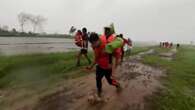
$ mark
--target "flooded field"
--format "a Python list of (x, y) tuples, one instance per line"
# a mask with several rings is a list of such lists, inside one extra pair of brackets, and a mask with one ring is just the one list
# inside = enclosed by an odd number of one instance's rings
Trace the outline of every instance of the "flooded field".
[[(74, 45), (74, 39), (58, 38), (50, 38), (26, 37), (0, 37), (0, 54), (7, 55), (12, 55), (25, 54), (40, 53), (44, 53), (61, 52), (74, 51), (79, 49), (78, 47)], [(151, 42), (134, 42), (133, 46), (137, 47), (157, 45), (157, 43)], [(127, 47), (127, 45), (125, 48), (126, 51)]]
[(23, 37), (0, 37), (0, 54), (7, 55), (24, 54), (39, 53), (43, 53), (60, 52), (73, 51), (79, 49), (74, 45), (73, 40), (74, 39), (56, 38), (41, 38)]

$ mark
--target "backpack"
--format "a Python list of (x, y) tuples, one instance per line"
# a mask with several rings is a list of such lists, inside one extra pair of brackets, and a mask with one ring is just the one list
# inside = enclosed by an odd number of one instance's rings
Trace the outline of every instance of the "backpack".
[(77, 33), (77, 35), (76, 33), (74, 40), (75, 38), (75, 45), (79, 47), (82, 47), (82, 35), (81, 35)]

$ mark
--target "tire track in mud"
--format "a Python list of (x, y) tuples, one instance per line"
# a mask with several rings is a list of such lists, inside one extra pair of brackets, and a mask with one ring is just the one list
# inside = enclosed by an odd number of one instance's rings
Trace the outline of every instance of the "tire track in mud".
[(116, 93), (115, 87), (108, 85), (105, 79), (103, 79), (103, 98), (108, 99), (107, 102), (94, 104), (94, 105), (89, 104), (87, 100), (89, 96), (89, 94), (94, 94), (96, 90), (96, 88), (95, 75), (93, 74), (80, 78), (72, 80), (68, 88), (64, 88), (61, 90), (40, 98), (39, 102), (37, 102), (37, 105), (32, 109), (35, 110), (148, 110), (146, 101), (145, 99), (150, 96), (154, 93), (158, 91), (158, 88), (162, 88), (163, 87), (160, 83), (159, 79), (162, 77), (166, 76), (165, 71), (159, 68), (155, 68), (144, 64), (140, 61), (144, 55), (156, 54), (154, 53), (156, 52), (152, 49), (146, 52), (143, 52), (131, 58), (126, 58), (126, 59), (117, 69), (116, 75), (115, 77), (121, 82), (123, 89), (120, 93)]

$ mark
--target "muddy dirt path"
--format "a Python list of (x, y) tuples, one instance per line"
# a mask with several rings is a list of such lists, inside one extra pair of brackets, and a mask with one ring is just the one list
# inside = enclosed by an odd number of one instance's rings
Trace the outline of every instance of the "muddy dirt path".
[(72, 80), (68, 83), (66, 84), (70, 86), (63, 87), (63, 86), (58, 90), (46, 96), (40, 98), (39, 102), (37, 104), (33, 109), (34, 110), (147, 110), (149, 109), (146, 102), (147, 102), (146, 98), (150, 97), (155, 92), (159, 90), (157, 89), (162, 87), (159, 80), (161, 77), (165, 76), (165, 72), (161, 69), (152, 67), (144, 64), (140, 62), (141, 58), (145, 55), (151, 54), (155, 54), (155, 51), (151, 49), (151, 50), (139, 54), (130, 58), (126, 58), (124, 62), (118, 67), (115, 77), (121, 82), (123, 88), (121, 92), (120, 93), (116, 92), (116, 91), (115, 87), (111, 86), (109, 86), (104, 77), (103, 82), (103, 96), (107, 101), (102, 103), (98, 103), (91, 105), (88, 101), (89, 94), (92, 94), (96, 92), (96, 86), (95, 75), (94, 73), (84, 77)]
[(168, 52), (160, 53), (159, 55), (162, 59), (169, 60), (173, 60), (175, 58), (177, 51), (177, 50), (178, 49), (174, 48), (172, 49)]

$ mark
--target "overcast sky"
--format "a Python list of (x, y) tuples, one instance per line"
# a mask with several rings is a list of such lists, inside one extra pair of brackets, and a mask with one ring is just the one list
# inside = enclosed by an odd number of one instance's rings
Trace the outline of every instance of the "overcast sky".
[(30, 13), (36, 15), (43, 15), (48, 19), (44, 29), (47, 32), (51, 33), (55, 32), (60, 33), (67, 33), (72, 25), (79, 28), (86, 26), (90, 31), (94, 31), (102, 33), (103, 27), (108, 25), (112, 22), (114, 22), (117, 33), (124, 33), (124, 35), (130, 37), (134, 40), (149, 41), (159, 41), (163, 40), (176, 41), (184, 41), (188, 42), (195, 39), (195, 0), (0, 0), (0, 25), (6, 25), (20, 29), (17, 19), (17, 15), (21, 12)]

